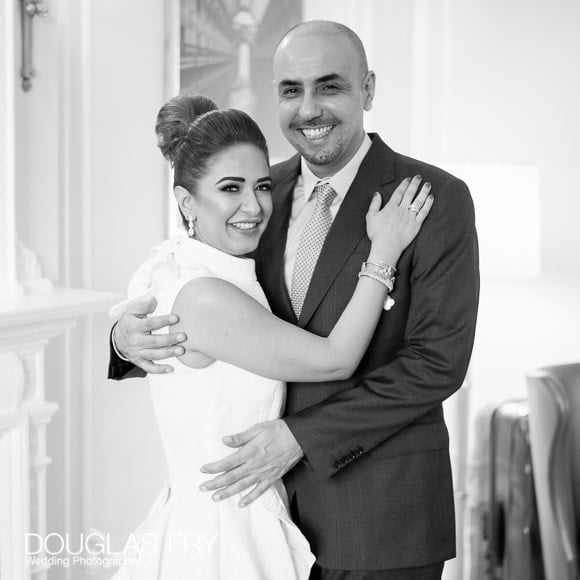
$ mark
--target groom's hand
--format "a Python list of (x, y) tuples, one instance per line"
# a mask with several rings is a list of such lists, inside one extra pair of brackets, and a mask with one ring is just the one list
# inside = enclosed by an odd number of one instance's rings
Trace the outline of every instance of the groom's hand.
[(173, 367), (168, 364), (157, 364), (152, 361), (165, 359), (184, 354), (184, 348), (179, 344), (187, 339), (184, 333), (151, 334), (155, 331), (178, 322), (179, 318), (175, 314), (164, 316), (148, 316), (155, 310), (157, 303), (154, 297), (145, 301), (135, 303), (126, 311), (113, 328), (112, 340), (117, 351), (122, 357), (150, 374), (159, 374), (173, 372)]
[(284, 421), (279, 419), (257, 424), (242, 433), (224, 437), (222, 441), (229, 447), (238, 448), (236, 452), (219, 461), (203, 465), (200, 470), (205, 473), (222, 473), (217, 477), (200, 485), (202, 491), (219, 490), (211, 497), (216, 501), (228, 498), (253, 486), (250, 492), (243, 496), (239, 504), (241, 508), (251, 503), (260, 496), (277, 480), (290, 470), (303, 457), (303, 451)]

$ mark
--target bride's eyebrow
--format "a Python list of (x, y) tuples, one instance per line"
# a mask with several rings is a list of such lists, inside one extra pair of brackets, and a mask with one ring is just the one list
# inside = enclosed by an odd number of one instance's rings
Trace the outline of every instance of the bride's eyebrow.
[(235, 181), (240, 183), (244, 183), (245, 179), (241, 177), (228, 176), (220, 179), (216, 182), (216, 185), (221, 183), (225, 181)]

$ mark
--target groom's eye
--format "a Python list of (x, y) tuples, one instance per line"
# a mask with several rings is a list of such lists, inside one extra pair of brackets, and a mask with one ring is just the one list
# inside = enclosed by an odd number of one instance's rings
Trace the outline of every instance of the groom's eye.
[(290, 98), (295, 96), (299, 94), (299, 89), (296, 87), (285, 87), (287, 88), (283, 88), (280, 92), (280, 96)]
[(334, 94), (340, 91), (341, 87), (340, 86), (336, 84), (335, 84), (330, 83), (326, 84), (321, 87), (321, 91), (326, 94)]

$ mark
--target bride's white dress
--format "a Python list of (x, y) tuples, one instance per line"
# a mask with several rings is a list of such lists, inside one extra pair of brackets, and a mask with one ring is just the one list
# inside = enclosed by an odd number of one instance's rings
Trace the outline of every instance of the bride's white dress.
[[(306, 539), (289, 517), (286, 493), (281, 481), (244, 509), (238, 507), (240, 495), (218, 502), (211, 501), (211, 492), (199, 492), (199, 485), (214, 476), (200, 473), (200, 466), (234, 452), (220, 441), (223, 436), (240, 432), (259, 422), (279, 418), (284, 404), (285, 386), (281, 382), (264, 378), (219, 360), (204, 369), (192, 369), (172, 358), (173, 374), (149, 376), (152, 398), (168, 466), (169, 480), (155, 501), (146, 520), (128, 540), (125, 562), (114, 577), (118, 580), (130, 578), (140, 580), (160, 579), (167, 580), (197, 579), (204, 580), (289, 580), (306, 579), (314, 559)], [(253, 260), (234, 257), (202, 243), (183, 237), (158, 245), (135, 275), (129, 288), (129, 299), (112, 310), (113, 315), (121, 313), (132, 300), (154, 295), (158, 301), (157, 314), (170, 313), (177, 294), (188, 281), (201, 276), (219, 277), (237, 286), (266, 307), (267, 301), (256, 278)]]

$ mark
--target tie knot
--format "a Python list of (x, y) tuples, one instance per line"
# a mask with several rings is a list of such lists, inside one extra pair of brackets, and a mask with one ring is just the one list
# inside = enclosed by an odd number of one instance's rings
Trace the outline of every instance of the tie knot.
[(317, 205), (325, 207), (329, 207), (333, 200), (336, 195), (336, 192), (329, 183), (324, 183), (315, 186), (314, 191), (317, 195)]

